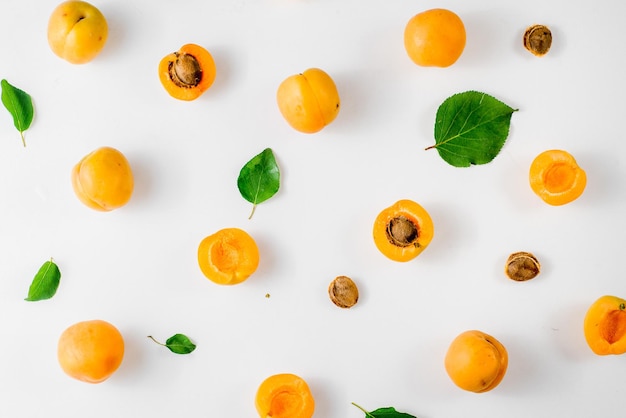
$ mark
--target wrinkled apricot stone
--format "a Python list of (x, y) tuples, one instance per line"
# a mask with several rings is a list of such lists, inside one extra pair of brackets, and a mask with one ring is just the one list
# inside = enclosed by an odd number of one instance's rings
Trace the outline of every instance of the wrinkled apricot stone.
[(49, 45), (54, 53), (61, 58), (73, 64), (82, 64), (92, 61), (100, 52), (106, 43), (108, 35), (108, 26), (104, 15), (94, 6), (84, 1), (70, 0), (57, 5), (49, 18), (47, 34)]
[(423, 207), (414, 201), (404, 199), (381, 211), (375, 220), (373, 230), (374, 241), (379, 251), (392, 260), (396, 261), (405, 262), (417, 257), (430, 243), (434, 235), (434, 226), (431, 217)]
[(209, 280), (222, 285), (235, 285), (247, 280), (257, 269), (260, 257), (258, 248), (253, 238), (246, 232), (238, 228), (227, 228), (218, 231), (202, 240), (198, 248), (198, 261), (201, 271)]
[(445, 368), (452, 381), (460, 388), (471, 392), (480, 393), (490, 391), (500, 383), (506, 372), (508, 364), (508, 354), (504, 346), (493, 337), (483, 332), (475, 330), (470, 330), (462, 333), (455, 338), (450, 345), (445, 357)]
[(599, 298), (589, 307), (584, 319), (584, 332), (585, 338), (589, 346), (594, 353), (600, 355), (618, 355), (626, 353), (626, 300), (615, 296), (606, 295)]
[(258, 413), (261, 418), (310, 418), (313, 416), (315, 405), (314, 399), (306, 382), (300, 377), (296, 375), (287, 373), (273, 375), (264, 380), (258, 388), (255, 399), (255, 405)]
[(340, 109), (340, 98), (335, 84), (331, 77), (321, 69), (311, 68), (299, 74), (290, 76), (280, 84), (277, 93), (277, 101), (280, 112), (288, 123), (296, 130), (305, 133), (314, 133), (321, 130), (335, 119)]
[(106, 380), (118, 369), (122, 362), (124, 354), (124, 339), (118, 329), (108, 322), (100, 320), (90, 320), (79, 322), (67, 328), (60, 336), (57, 347), (57, 357), (62, 370), (71, 377), (87, 383), (100, 383)]
[(160, 61), (158, 70), (161, 83), (170, 96), (180, 100), (188, 101), (195, 100), (211, 87), (216, 77), (216, 66), (212, 55), (204, 48), (195, 44), (185, 44), (176, 52), (167, 55)]
[(134, 177), (129, 163), (125, 156), (118, 150), (110, 147), (101, 147), (85, 156), (72, 170), (72, 185), (75, 193), (82, 203), (93, 209), (101, 211), (110, 211), (122, 207), (130, 200), (134, 187)]
[(432, 9), (419, 13), (411, 18), (405, 27), (404, 36), (404, 44), (407, 54), (415, 64), (427, 67), (448, 67), (455, 63), (461, 56), (466, 44), (466, 31), (462, 20), (456, 13), (446, 9)]

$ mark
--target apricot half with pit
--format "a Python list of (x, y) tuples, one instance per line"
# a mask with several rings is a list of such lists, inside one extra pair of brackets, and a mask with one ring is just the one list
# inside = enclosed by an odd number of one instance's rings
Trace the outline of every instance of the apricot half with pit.
[(58, 5), (54, 10), (49, 18), (47, 35), (50, 48), (59, 57), (73, 64), (83, 64), (92, 61), (102, 50), (107, 40), (108, 34), (108, 26), (105, 18), (98, 8), (84, 1), (74, 0), (69, 0)]
[(622, 298), (609, 295), (605, 295), (596, 300), (589, 308), (584, 319), (584, 332), (585, 338), (589, 346), (594, 353), (600, 355), (618, 355), (626, 353), (626, 300)]
[(185, 44), (176, 52), (169, 54), (162, 59), (159, 64), (159, 76), (161, 83), (170, 96), (180, 100), (188, 101), (195, 100), (211, 87), (216, 77), (216, 66), (212, 55), (204, 47), (194, 44)]
[(504, 346), (492, 336), (477, 330), (469, 330), (458, 335), (451, 343), (445, 357), (445, 368), (452, 381), (460, 388), (471, 392), (480, 393), (490, 391), (500, 383), (506, 372), (508, 364), (508, 353)]
[(100, 211), (110, 211), (123, 206), (130, 200), (134, 187), (134, 177), (129, 163), (125, 156), (118, 150), (110, 147), (101, 147), (88, 154), (75, 165), (71, 175), (73, 190), (80, 201), (90, 208)]
[(340, 100), (337, 88), (332, 78), (323, 70), (316, 68), (310, 68), (303, 72), (286, 78), (279, 86), (277, 93), (277, 101), (280, 112), (289, 125), (299, 132), (308, 133), (316, 133), (332, 122), (338, 115), (340, 108)]

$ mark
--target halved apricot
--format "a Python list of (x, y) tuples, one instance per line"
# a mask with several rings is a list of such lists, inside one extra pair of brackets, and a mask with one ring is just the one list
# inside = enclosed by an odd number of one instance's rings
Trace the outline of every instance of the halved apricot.
[(327, 73), (317, 68), (311, 68), (299, 74), (290, 76), (281, 83), (277, 92), (277, 101), (280, 112), (288, 123), (296, 130), (305, 133), (314, 133), (319, 131), (334, 120), (339, 113), (340, 105), (340, 98), (335, 83)]
[(434, 226), (431, 217), (423, 207), (414, 201), (404, 199), (381, 211), (374, 222), (373, 235), (374, 241), (378, 249), (386, 256), (395, 261), (406, 262), (418, 256), (430, 243), (434, 235)]
[(605, 295), (596, 300), (590, 307), (587, 312), (584, 319), (584, 332), (585, 338), (589, 346), (594, 353), (600, 355), (617, 355), (626, 353), (626, 300), (615, 296)]
[(198, 263), (203, 274), (213, 282), (223, 285), (233, 285), (243, 282), (257, 269), (259, 262), (259, 251), (255, 241), (248, 233), (238, 228), (227, 228), (218, 231), (202, 240), (198, 249)]
[(508, 366), (508, 353), (504, 346), (495, 338), (481, 331), (471, 329), (460, 334), (451, 342), (445, 357), (445, 369), (453, 382), (462, 389), (477, 393), (486, 392), (493, 389), (502, 381)]
[(555, 150), (542, 151), (531, 163), (529, 174), (529, 180), (531, 188), (542, 200), (551, 205), (563, 205), (571, 202), (581, 196), (586, 186), (586, 174), (584, 170), (580, 168), (572, 155), (564, 150)]
[(216, 76), (216, 66), (212, 55), (204, 48), (195, 44), (185, 44), (176, 52), (169, 54), (162, 59), (159, 64), (159, 77), (162, 84), (166, 91), (173, 97), (180, 100), (189, 101), (194, 100), (210, 88), (214, 81)]
[(262, 382), (257, 391), (255, 399), (255, 405), (258, 413), (261, 418), (312, 418), (315, 407), (315, 402), (308, 385), (302, 378), (296, 375), (287, 373), (283, 373), (270, 376)]

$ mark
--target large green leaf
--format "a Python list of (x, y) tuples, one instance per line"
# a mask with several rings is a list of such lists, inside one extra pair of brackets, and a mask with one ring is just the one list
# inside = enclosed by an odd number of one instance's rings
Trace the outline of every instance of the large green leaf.
[(44, 262), (33, 279), (29, 288), (28, 295), (25, 299), (27, 301), (38, 301), (52, 298), (56, 292), (60, 283), (61, 275), (59, 268), (52, 260)]
[(3, 79), (0, 83), (2, 91), (1, 94), (1, 101), (13, 117), (14, 125), (20, 134), (24, 146), (26, 146), (25, 140), (23, 132), (29, 128), (33, 119), (34, 111), (31, 97), (24, 91), (10, 84), (7, 80)]
[(274, 156), (273, 151), (269, 148), (267, 148), (255, 156), (242, 167), (237, 182), (238, 187), (241, 194), (247, 201), (253, 204), (252, 212), (250, 218), (253, 216), (257, 204), (261, 203), (269, 199), (279, 190), (280, 184), (280, 172)]
[(475, 91), (469, 91), (456, 94), (446, 99), (439, 107), (436, 116), (434, 133), (436, 144), (426, 149), (436, 148), (441, 158), (451, 165), (458, 167), (465, 167), (489, 163), (496, 157), (501, 150), (508, 136), (512, 113), (517, 111), (499, 100), (487, 94)]

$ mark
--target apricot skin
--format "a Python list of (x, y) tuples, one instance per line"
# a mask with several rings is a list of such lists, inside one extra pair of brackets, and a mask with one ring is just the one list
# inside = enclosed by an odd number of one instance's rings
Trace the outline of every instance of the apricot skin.
[(300, 377), (296, 375), (287, 373), (283, 373), (270, 376), (262, 382), (257, 391), (255, 398), (255, 405), (258, 413), (261, 418), (310, 418), (314, 415), (315, 404), (314, 399), (306, 382)]
[(73, 64), (84, 64), (93, 60), (102, 50), (107, 40), (108, 34), (108, 26), (105, 17), (95, 6), (83, 1), (69, 0), (58, 5), (54, 10), (49, 18), (47, 34), (49, 45), (54, 53), (61, 58)]
[(81, 202), (92, 209), (100, 211), (110, 211), (122, 207), (130, 200), (134, 187), (134, 178), (129, 162), (121, 152), (111, 147), (102, 147), (85, 156), (74, 166), (71, 176), (74, 192)]
[(320, 69), (310, 68), (302, 73), (290, 76), (281, 83), (277, 92), (277, 101), (280, 112), (288, 123), (296, 130), (303, 133), (316, 133), (332, 122), (338, 114), (340, 109), (340, 98), (335, 83), (327, 73)]
[(508, 364), (508, 354), (504, 346), (493, 337), (478, 330), (470, 330), (459, 334), (451, 343), (445, 357), (445, 368), (452, 381), (460, 388), (471, 392), (480, 393), (490, 391), (500, 383), (506, 372)]
[(620, 355), (626, 353), (626, 300), (615, 296), (605, 295), (596, 300), (589, 308), (584, 319), (584, 333), (586, 341), (593, 352), (598, 355)]
[(122, 362), (124, 354), (124, 341), (123, 337), (117, 328), (108, 322), (100, 320), (89, 320), (76, 323), (66, 329), (60, 336), (57, 347), (57, 358), (62, 369), (68, 376), (87, 383), (100, 383), (106, 380), (118, 369)]

